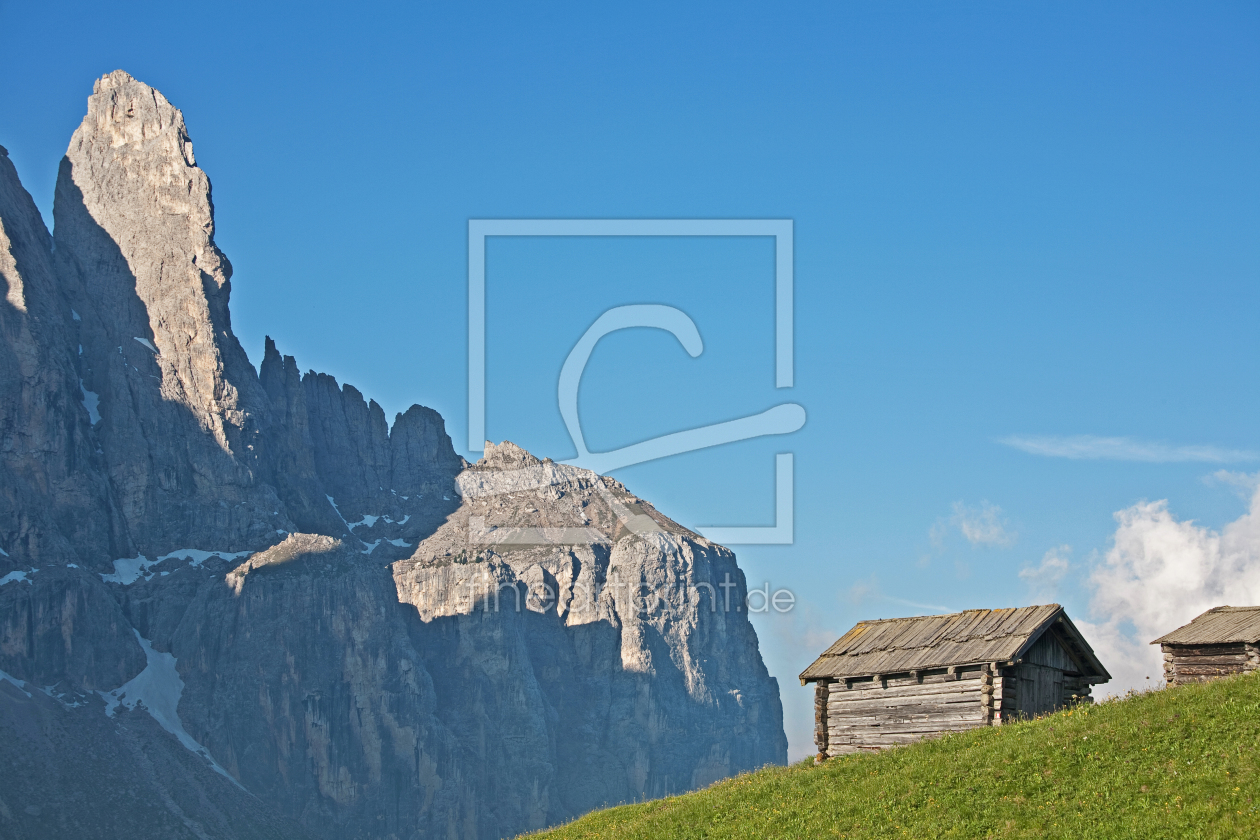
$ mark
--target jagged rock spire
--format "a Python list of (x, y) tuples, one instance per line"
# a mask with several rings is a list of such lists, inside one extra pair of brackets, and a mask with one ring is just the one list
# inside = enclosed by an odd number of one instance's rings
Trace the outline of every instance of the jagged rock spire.
[(84, 120), (73, 136), (58, 177), (54, 210), (57, 269), (81, 321), (82, 367), (87, 389), (99, 395), (102, 421), (97, 429), (120, 504), (141, 547), (152, 550), (199, 544), (214, 536), (224, 547), (252, 547), (290, 525), (271, 488), (259, 482), (261, 430), (266, 424), (267, 401), (254, 370), (231, 329), (228, 307), (231, 266), (215, 244), (210, 181), (196, 164), (183, 116), (161, 93), (120, 70), (97, 79)]

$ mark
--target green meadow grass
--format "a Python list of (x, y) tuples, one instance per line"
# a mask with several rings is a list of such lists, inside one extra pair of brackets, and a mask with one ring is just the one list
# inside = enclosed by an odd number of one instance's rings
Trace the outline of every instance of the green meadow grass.
[(981, 729), (871, 755), (834, 758), (817, 767), (810, 761), (743, 774), (694, 793), (594, 812), (564, 826), (530, 836), (553, 840), (659, 838), (1073, 838), (1260, 838), (1260, 674), (1211, 683), (1154, 691), (994, 728)]

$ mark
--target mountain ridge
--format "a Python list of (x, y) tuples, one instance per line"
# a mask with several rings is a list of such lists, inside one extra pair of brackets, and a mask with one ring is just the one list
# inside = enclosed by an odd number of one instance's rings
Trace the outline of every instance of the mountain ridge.
[[(777, 684), (766, 670), (742, 603), (748, 589), (733, 553), (674, 523), (615, 480), (538, 458), (505, 441), (471, 466), (456, 454), (439, 413), (416, 404), (387, 424), (383, 409), (352, 385), (300, 367), (268, 338), (256, 369), (230, 328), (231, 264), (215, 243), (210, 180), (197, 164), (182, 114), (157, 91), (120, 70), (98, 78), (58, 174), (51, 236), (6, 154), (0, 154), (0, 458), (0, 783), (0, 828), (18, 838), (145, 830), (181, 837), (498, 837), (563, 821), (601, 804), (677, 792), (787, 757)], [(103, 774), (84, 779), (69, 770), (80, 760)], [(147, 802), (132, 813), (115, 802)]]

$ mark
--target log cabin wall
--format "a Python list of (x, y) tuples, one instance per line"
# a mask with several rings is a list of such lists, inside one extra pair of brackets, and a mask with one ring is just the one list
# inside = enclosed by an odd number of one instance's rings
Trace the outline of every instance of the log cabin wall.
[(819, 680), (815, 685), (815, 723), (814, 738), (818, 754), (815, 761), (823, 759), (829, 756), (828, 703), (831, 681), (827, 680)]
[(1036, 665), (1022, 665), (1000, 669), (994, 678), (993, 725), (1029, 718), (1082, 703), (1092, 703), (1091, 685), (1084, 676), (1075, 676)]
[(1069, 706), (1079, 703), (1093, 703), (1092, 686), (1086, 677), (1079, 675), (1066, 675), (1064, 680), (1063, 689), (1064, 696), (1063, 701), (1063, 706)]
[(994, 685), (992, 715), (992, 725), (998, 725), (1018, 718), (1018, 712), (1016, 704), (1016, 691), (1017, 683), (1015, 667), (1006, 667), (998, 670), (994, 679)]
[(1208, 682), (1228, 676), (1260, 669), (1260, 647), (1255, 644), (1240, 643), (1186, 645), (1175, 645), (1166, 643), (1161, 646), (1163, 651), (1165, 681), (1169, 686), (1200, 682)]
[(1030, 718), (1040, 714), (1046, 714), (1075, 704), (1092, 702), (1090, 682), (1078, 671), (1080, 667), (1053, 633), (1047, 632), (1024, 654), (1020, 665), (1003, 669), (1003, 707), (1006, 721), (1019, 717)]
[(991, 723), (991, 700), (997, 687), (988, 667), (973, 666), (959, 669), (937, 669), (916, 674), (893, 675), (882, 679), (866, 678), (833, 681), (828, 684), (826, 710), (826, 756), (832, 756), (883, 749), (950, 732), (962, 731)]
[(1046, 634), (1027, 651), (1020, 664), (1011, 666), (978, 665), (894, 675), (817, 682), (815, 689), (815, 740), (821, 757), (882, 749), (938, 735), (1045, 714), (1081, 702), (1091, 702), (1088, 678), (1074, 671), (1078, 666), (1056, 637)]

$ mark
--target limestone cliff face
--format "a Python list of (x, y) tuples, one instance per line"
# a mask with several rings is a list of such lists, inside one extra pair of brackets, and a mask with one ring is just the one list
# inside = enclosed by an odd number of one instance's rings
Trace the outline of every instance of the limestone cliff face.
[[(240, 838), (244, 840), (316, 840), (299, 823), (276, 813), (273, 805), (245, 793), (208, 766), (202, 757), (180, 745), (146, 710), (121, 708), (111, 717), (105, 714), (96, 695), (46, 692), (32, 682), (0, 680), (0, 836), (17, 840), (47, 840), (55, 838), (158, 838), (165, 840), (206, 840), (210, 838)], [(94, 708), (74, 704), (95, 703)]]
[(100, 458), (90, 432), (90, 412), (84, 407), (73, 340), (74, 316), (57, 283), (52, 264), (51, 240), (29, 194), (23, 189), (6, 151), (0, 146), (0, 284), (4, 299), (0, 304), (0, 533), (5, 537), (0, 549), (22, 553), (34, 563), (102, 560), (127, 554), (132, 549), (123, 521), (111, 504)]
[(429, 534), (453, 507), (456, 494), (454, 479), (465, 463), (454, 451), (440, 414), (417, 404), (395, 417), (392, 429), (387, 425), (383, 411), (375, 401), (368, 401), (351, 385), (340, 386), (332, 376), (311, 371), (301, 375), (294, 356), (282, 356), (268, 337), (259, 379), (270, 402), (271, 422), (263, 437), (271, 479), (300, 531), (350, 536), (381, 557), (400, 557), (424, 535)]
[[(757, 653), (757, 639), (744, 611), (747, 585), (732, 553), (673, 522), (612, 478), (538, 459), (510, 443), (486, 445), (486, 457), (458, 477), (462, 506), (409, 557), (392, 566), (400, 600), (413, 605), (424, 626), (453, 636), (444, 671), (458, 675), (451, 684), (495, 687), (456, 709), (462, 723), (510, 744), (517, 722), (500, 698), (511, 696), (514, 684), (537, 685), (538, 720), (549, 737), (549, 749), (529, 753), (547, 758), (532, 783), (547, 797), (548, 811), (539, 819), (552, 820), (614, 802), (681, 792), (748, 768), (784, 761), (786, 752), (778, 688)], [(504, 669), (516, 659), (483, 638), (510, 615), (526, 639), (523, 663)]]
[(379, 404), (327, 375), (301, 369), (269, 339), (257, 373), (232, 332), (228, 308), (230, 265), (215, 245), (209, 181), (196, 165), (182, 115), (160, 93), (118, 70), (99, 80), (59, 173), (52, 239), (0, 148), (0, 566), (0, 834), (6, 837), (111, 836), (372, 838), (500, 837), (563, 820), (604, 804), (678, 792), (786, 757), (777, 684), (767, 673), (743, 606), (747, 587), (732, 553), (674, 523), (613, 479), (539, 459), (506, 442), (471, 466), (455, 453), (439, 414), (417, 404), (388, 422)]

